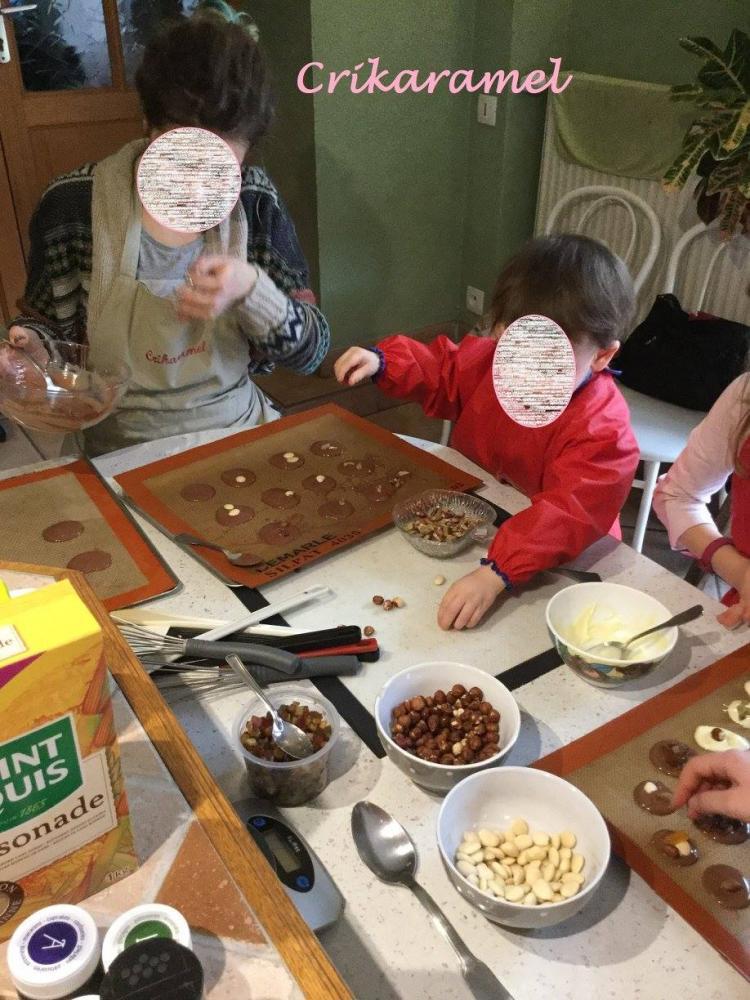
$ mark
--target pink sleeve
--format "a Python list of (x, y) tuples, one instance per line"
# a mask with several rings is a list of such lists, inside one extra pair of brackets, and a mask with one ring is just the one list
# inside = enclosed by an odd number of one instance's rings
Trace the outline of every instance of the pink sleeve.
[(726, 389), (700, 424), (693, 430), (684, 449), (669, 471), (658, 483), (653, 504), (656, 513), (668, 530), (670, 543), (673, 549), (679, 549), (679, 540), (686, 531), (695, 526), (714, 523), (707, 505), (712, 496), (723, 488), (734, 468), (734, 440), (742, 418), (744, 401), (750, 385), (750, 374), (739, 377)]

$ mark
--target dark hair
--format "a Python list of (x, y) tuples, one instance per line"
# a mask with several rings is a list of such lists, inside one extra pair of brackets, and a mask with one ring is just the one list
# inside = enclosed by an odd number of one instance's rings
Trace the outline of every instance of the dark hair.
[(600, 242), (580, 235), (564, 234), (537, 238), (530, 241), (505, 265), (498, 278), (492, 298), (491, 317), (493, 326), (498, 323), (508, 325), (523, 315), (538, 314), (546, 316), (555, 321), (574, 343), (588, 338), (604, 349), (629, 331), (635, 311), (635, 295), (632, 281), (624, 263)]
[(199, 126), (254, 147), (269, 128), (273, 118), (274, 108), (266, 62), (256, 40), (254, 26), (224, 4), (215, 0), (205, 0), (193, 16), (168, 23), (147, 46), (136, 76), (136, 84), (145, 117), (150, 126), (161, 129), (170, 126)]

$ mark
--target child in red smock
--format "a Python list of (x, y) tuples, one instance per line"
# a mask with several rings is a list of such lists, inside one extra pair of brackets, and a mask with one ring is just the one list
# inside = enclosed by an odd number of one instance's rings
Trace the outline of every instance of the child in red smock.
[[(500, 480), (511, 484), (531, 499), (530, 506), (509, 519), (499, 529), (479, 567), (453, 584), (444, 596), (437, 614), (442, 629), (475, 627), (502, 592), (514, 589), (540, 572), (573, 559), (607, 532), (619, 537), (618, 515), (630, 488), (638, 459), (638, 448), (631, 431), (627, 406), (607, 369), (634, 314), (634, 292), (625, 265), (599, 242), (572, 234), (534, 239), (509, 261), (498, 278), (491, 307), (492, 337), (465, 336), (458, 345), (443, 335), (428, 345), (400, 335), (385, 338), (374, 351), (352, 347), (336, 361), (337, 380), (352, 386), (370, 376), (387, 395), (420, 403), (427, 415), (455, 421), (451, 445)], [(564, 412), (548, 426), (535, 428), (518, 425), (501, 408), (494, 391), (492, 369), (496, 340), (511, 322), (530, 313), (554, 319), (570, 339), (576, 361), (576, 389)]]

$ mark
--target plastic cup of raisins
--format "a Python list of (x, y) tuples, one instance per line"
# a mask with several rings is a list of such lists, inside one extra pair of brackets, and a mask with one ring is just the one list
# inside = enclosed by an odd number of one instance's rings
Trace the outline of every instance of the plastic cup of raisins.
[(246, 767), (249, 782), (253, 795), (283, 806), (302, 805), (321, 793), (328, 784), (331, 753), (339, 737), (340, 723), (338, 713), (332, 704), (315, 690), (293, 684), (273, 684), (266, 692), (272, 703), (279, 711), (284, 706), (298, 705), (303, 714), (291, 719), (323, 745), (313, 754), (301, 760), (276, 760), (262, 755), (273, 751), (272, 744), (257, 721), (266, 718), (266, 709), (258, 698), (252, 695), (238, 717), (234, 728), (236, 743)]

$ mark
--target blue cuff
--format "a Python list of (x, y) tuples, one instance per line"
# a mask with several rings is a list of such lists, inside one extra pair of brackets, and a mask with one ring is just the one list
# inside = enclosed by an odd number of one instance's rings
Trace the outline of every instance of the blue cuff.
[(494, 573), (500, 577), (508, 591), (513, 591), (513, 586), (509, 578), (497, 565), (494, 560), (487, 558), (482, 558), (479, 563), (483, 566), (489, 566)]
[(385, 369), (385, 357), (381, 349), (377, 347), (369, 349), (376, 354), (379, 360), (379, 364), (377, 372), (372, 377), (372, 381), (375, 382), (382, 374)]

